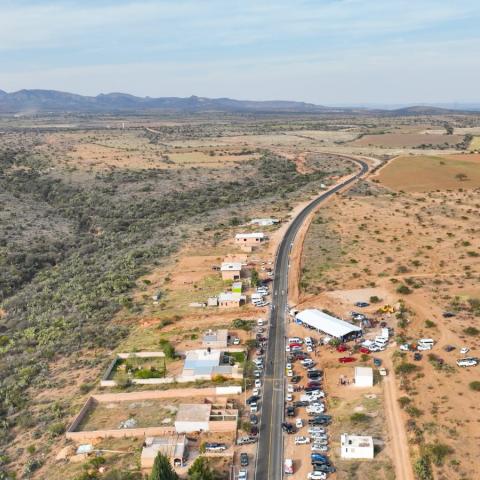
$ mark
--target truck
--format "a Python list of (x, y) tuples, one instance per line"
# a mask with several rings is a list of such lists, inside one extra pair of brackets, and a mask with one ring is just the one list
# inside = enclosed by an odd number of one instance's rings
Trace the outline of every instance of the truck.
[(284, 464), (284, 474), (286, 475), (290, 475), (294, 473), (293, 464), (293, 460), (291, 459), (285, 459)]

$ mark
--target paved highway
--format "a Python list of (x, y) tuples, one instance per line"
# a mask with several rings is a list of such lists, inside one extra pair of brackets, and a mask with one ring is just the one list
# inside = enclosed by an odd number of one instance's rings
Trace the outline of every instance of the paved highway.
[(266, 356), (266, 361), (261, 418), (255, 475), (255, 480), (281, 480), (283, 473), (283, 437), (281, 425), (284, 417), (285, 399), (285, 322), (288, 299), (287, 291), (288, 287), (289, 256), (296, 234), (307, 217), (319, 204), (345, 187), (355, 182), (368, 171), (368, 165), (361, 160), (351, 159), (358, 163), (361, 168), (360, 172), (334, 187), (318, 197), (302, 210), (292, 222), (285, 234), (278, 249), (275, 265), (272, 293), (272, 307), (270, 320), (269, 341)]

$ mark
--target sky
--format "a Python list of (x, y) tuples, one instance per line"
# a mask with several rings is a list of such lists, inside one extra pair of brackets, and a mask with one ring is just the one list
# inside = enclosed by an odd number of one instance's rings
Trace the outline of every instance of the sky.
[(197, 96), (261, 100), (297, 100), (327, 105), (406, 104), (423, 103), (480, 102), (480, 0), (155, 0), (71, 0), (0, 0), (0, 89), (10, 92), (26, 88), (54, 89), (89, 95), (112, 92), (124, 92), (142, 96)]

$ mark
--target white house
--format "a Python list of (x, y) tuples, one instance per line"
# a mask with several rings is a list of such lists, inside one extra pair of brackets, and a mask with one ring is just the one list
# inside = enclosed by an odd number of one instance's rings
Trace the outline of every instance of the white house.
[(369, 367), (355, 367), (354, 372), (355, 386), (360, 387), (373, 387), (373, 369)]
[(374, 459), (374, 447), (373, 438), (370, 436), (362, 436), (350, 435), (345, 433), (341, 435), (341, 458), (348, 459)]

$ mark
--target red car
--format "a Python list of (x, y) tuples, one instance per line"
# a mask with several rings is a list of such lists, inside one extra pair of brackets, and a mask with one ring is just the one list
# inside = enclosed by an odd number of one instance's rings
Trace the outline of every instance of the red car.
[(342, 357), (337, 360), (341, 363), (350, 363), (356, 361), (356, 358), (352, 357)]
[(369, 354), (371, 353), (369, 349), (365, 347), (361, 347), (359, 350), (359, 352), (365, 354)]
[(290, 348), (294, 347), (298, 347), (302, 348), (302, 345), (298, 343), (291, 343), (289, 344)]
[(339, 352), (343, 352), (347, 351), (347, 346), (343, 344), (341, 344), (337, 346), (337, 351)]

